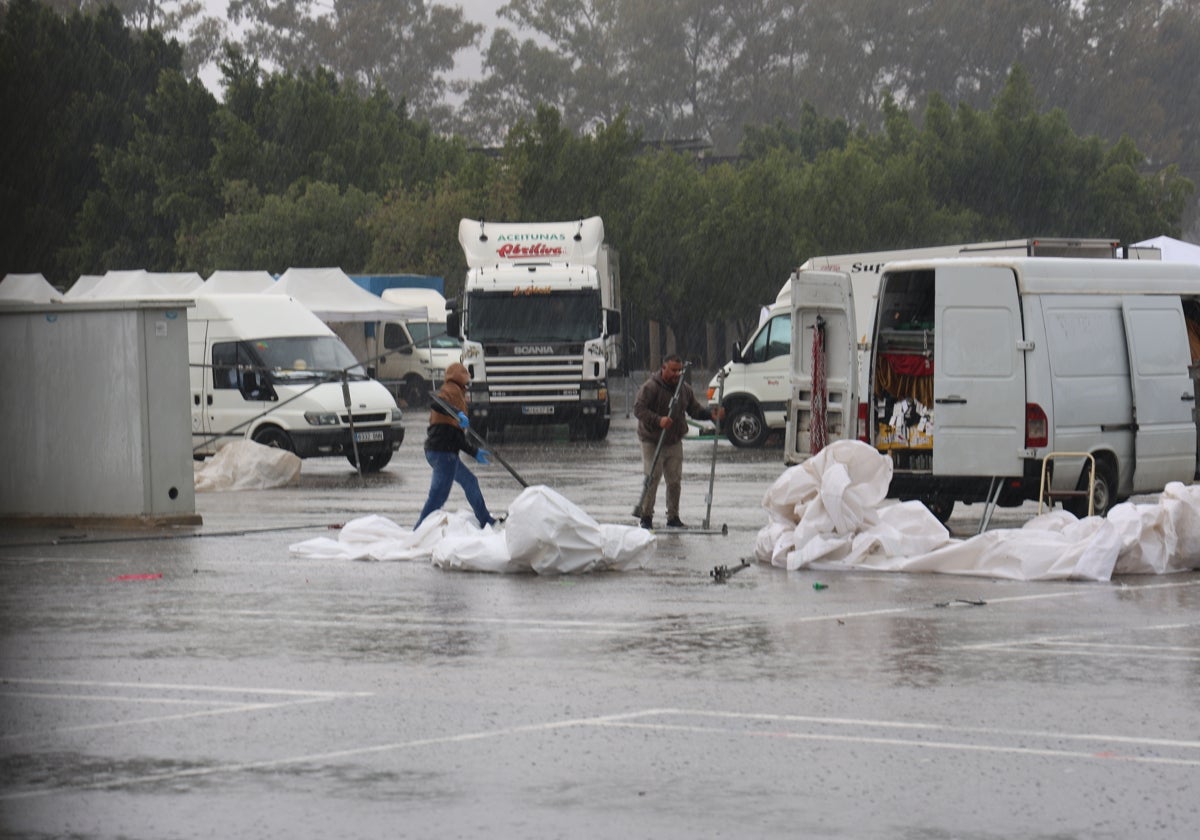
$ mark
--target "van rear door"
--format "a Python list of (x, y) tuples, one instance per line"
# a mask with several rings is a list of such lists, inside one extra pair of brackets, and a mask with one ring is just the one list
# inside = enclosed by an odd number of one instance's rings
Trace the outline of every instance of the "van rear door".
[[(791, 464), (800, 463), (812, 454), (814, 386), (814, 370), (818, 370), (824, 379), (826, 444), (857, 436), (859, 390), (855, 311), (852, 282), (849, 274), (837, 272), (800, 271), (792, 279), (792, 312), (793, 338), (791, 343), (788, 409), (785, 442), (785, 461)], [(820, 349), (816, 347), (818, 324), (821, 332)], [(819, 369), (814, 366), (819, 361), (824, 362)]]
[(1023, 335), (1015, 273), (1011, 268), (976, 266), (939, 266), (936, 270), (934, 336), (934, 434), (932, 467), (933, 475), (1018, 476), (1024, 471), (1021, 453), (1025, 442), (1025, 378), (1023, 352), (1017, 346)]
[(1135, 435), (1133, 492), (1158, 492), (1170, 481), (1191, 482), (1194, 473), (1196, 453), (1196, 427), (1192, 411), (1195, 406), (1194, 389), (1188, 370), (1191, 359), (1181, 302), (1178, 296), (1138, 296), (1123, 297), (1122, 304), (1126, 332), (1134, 407)]

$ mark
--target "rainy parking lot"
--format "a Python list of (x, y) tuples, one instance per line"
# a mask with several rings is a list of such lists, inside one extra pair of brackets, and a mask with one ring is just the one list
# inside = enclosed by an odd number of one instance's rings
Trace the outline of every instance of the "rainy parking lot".
[[(1023, 583), (939, 575), (791, 572), (755, 564), (716, 584), (711, 572), (752, 555), (764, 490), (783, 468), (780, 448), (746, 451), (718, 442), (710, 524), (728, 526), (727, 536), (659, 533), (648, 569), (570, 577), (475, 574), (440, 570), (427, 563), (298, 559), (288, 547), (372, 513), (411, 527), (424, 500), (430, 472), (421, 455), (422, 415), (411, 412), (406, 443), (383, 472), (360, 479), (344, 460), (306, 461), (298, 487), (197, 496), (203, 527), (186, 533), (0, 532), (2, 679), (0, 833), (15, 837), (486, 837), (1191, 838), (1200, 812), (1200, 573), (1116, 579), (1110, 583)], [(628, 524), (641, 487), (640, 458), (625, 392), (607, 442), (571, 442), (562, 431), (514, 432), (494, 446), (526, 481), (551, 487), (601, 521)], [(714, 443), (688, 441), (682, 517), (694, 525), (704, 520)], [(522, 488), (499, 464), (477, 470), (492, 510), (503, 510)], [(973, 534), (980, 511), (966, 506), (950, 522), (957, 535)], [(1012, 527), (1032, 515), (1028, 507), (998, 514), (991, 526)]]

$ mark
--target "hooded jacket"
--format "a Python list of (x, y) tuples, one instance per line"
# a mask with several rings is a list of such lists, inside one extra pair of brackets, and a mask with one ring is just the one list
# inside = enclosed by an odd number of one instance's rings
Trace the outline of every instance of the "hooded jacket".
[[(425, 451), (457, 452), (461, 450), (474, 458), (479, 449), (470, 443), (455, 414), (451, 414), (435, 401), (431, 401), (430, 419), (424, 446)], [(467, 393), (466, 388), (470, 380), (469, 372), (463, 364), (456, 362), (447, 367), (444, 383), (437, 393), (438, 397), (459, 412), (467, 412)]]

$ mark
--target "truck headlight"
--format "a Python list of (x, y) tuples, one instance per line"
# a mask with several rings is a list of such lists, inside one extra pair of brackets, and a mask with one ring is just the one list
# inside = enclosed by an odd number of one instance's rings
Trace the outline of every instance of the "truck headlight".
[(401, 409), (399, 407), (391, 409), (391, 419), (392, 423), (398, 423), (402, 421), (403, 414)]
[(316, 426), (334, 426), (339, 425), (339, 420), (336, 412), (324, 412), (310, 411), (305, 413), (304, 417), (307, 423)]

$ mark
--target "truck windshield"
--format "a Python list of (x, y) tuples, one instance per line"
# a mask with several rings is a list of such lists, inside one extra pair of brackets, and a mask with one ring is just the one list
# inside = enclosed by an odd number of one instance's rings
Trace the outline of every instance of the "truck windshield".
[(446, 324), (442, 322), (408, 321), (407, 324), (415, 345), (421, 347), (431, 347), (437, 349), (455, 349), (460, 347), (460, 340), (446, 334)]
[(351, 352), (337, 336), (314, 336), (310, 337), (289, 337), (252, 340), (248, 342), (274, 382), (284, 382), (311, 381), (340, 376), (340, 372), (347, 369), (351, 379), (366, 379), (366, 374)]
[(601, 330), (601, 310), (598, 289), (544, 294), (514, 294), (510, 292), (473, 292), (469, 295), (467, 330), (469, 339), (479, 342), (579, 342), (598, 337)]

